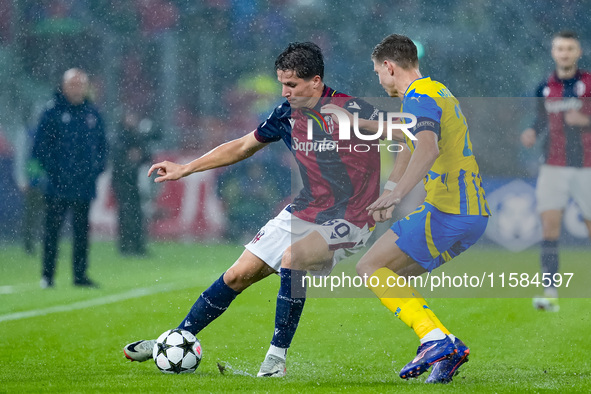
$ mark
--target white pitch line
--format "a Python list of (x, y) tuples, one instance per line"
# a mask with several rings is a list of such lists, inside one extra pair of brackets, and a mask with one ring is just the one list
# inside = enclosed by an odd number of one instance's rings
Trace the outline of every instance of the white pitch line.
[(126, 300), (169, 291), (182, 289), (182, 287), (175, 287), (171, 285), (161, 286), (163, 285), (159, 285), (148, 288), (141, 288), (135, 289), (122, 293), (73, 303), (66, 305), (61, 305), (40, 309), (25, 311), (2, 315), (0, 315), (0, 323), (2, 322), (22, 319), (26, 318), (42, 316), (54, 313), (62, 312), (66, 312), (114, 303)]
[(8, 285), (6, 286), (0, 286), (0, 294), (10, 294), (15, 292), (15, 286), (12, 286)]

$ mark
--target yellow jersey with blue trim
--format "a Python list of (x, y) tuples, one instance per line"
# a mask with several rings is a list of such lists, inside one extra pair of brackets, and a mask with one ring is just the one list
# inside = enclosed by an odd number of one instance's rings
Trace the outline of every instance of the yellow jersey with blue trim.
[[(424, 184), (427, 194), (425, 201), (443, 212), (452, 214), (489, 216), (490, 212), (482, 184), (482, 178), (474, 155), (470, 139), (468, 125), (459, 103), (446, 86), (439, 82), (432, 80), (429, 76), (417, 79), (410, 84), (403, 97), (401, 112), (413, 114), (417, 119), (417, 123), (411, 130), (414, 135), (424, 130), (430, 130), (436, 133), (438, 140), (439, 155), (432, 167), (424, 179)], [(406, 141), (412, 153), (414, 153), (414, 141), (406, 136)]]

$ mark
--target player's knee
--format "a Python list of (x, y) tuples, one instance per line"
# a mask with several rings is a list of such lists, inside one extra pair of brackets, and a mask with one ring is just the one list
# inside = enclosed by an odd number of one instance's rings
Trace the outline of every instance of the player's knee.
[(309, 268), (304, 259), (304, 255), (302, 253), (298, 252), (297, 248), (288, 247), (285, 251), (282, 257), (281, 266), (283, 268), (291, 269), (296, 270), (305, 270), (309, 269)]
[(292, 248), (288, 247), (284, 252), (282, 256), (281, 264), (281, 268), (292, 269), (292, 257), (293, 259), (292, 252)]
[(365, 271), (362, 266), (361, 267), (359, 263), (356, 265), (356, 269), (357, 275), (363, 277), (364, 271)]
[(358, 275), (362, 277), (366, 276), (367, 277), (371, 276), (371, 275), (376, 270), (371, 268), (369, 262), (368, 262), (363, 259), (357, 263), (356, 267), (356, 271)]
[(551, 232), (544, 232), (543, 236), (543, 240), (548, 241), (555, 241), (559, 239), (560, 238), (559, 233)]
[(240, 287), (240, 282), (238, 276), (234, 270), (230, 268), (224, 274), (223, 279), (226, 285), (235, 290), (239, 287)]
[(314, 264), (310, 264), (306, 259), (305, 255), (297, 250), (297, 248), (288, 247), (285, 251), (282, 257), (281, 266), (283, 268), (291, 269), (296, 270), (312, 270), (316, 269)]
[[(364, 257), (356, 264), (356, 271), (359, 276), (364, 277), (371, 277), (378, 269), (386, 267), (386, 265), (379, 261), (370, 259)], [(392, 269), (394, 272), (396, 270)]]
[(226, 271), (223, 278), (226, 285), (236, 291), (240, 292), (244, 290), (252, 284), (253, 284), (253, 276), (231, 267), (231, 268)]
[(558, 240), (560, 237), (560, 226), (552, 225), (544, 225), (543, 228), (543, 239), (546, 240), (551, 241)]
[(545, 212), (541, 214), (542, 220), (542, 231), (544, 240), (557, 240), (560, 236), (561, 229), (562, 213)]
[(588, 235), (590, 239), (591, 237), (591, 220), (589, 220), (585, 219), (585, 223), (587, 227), (588, 231)]
[(551, 222), (544, 222), (543, 227), (542, 225), (543, 238), (546, 240), (557, 240), (560, 236), (560, 234), (561, 228), (559, 223)]

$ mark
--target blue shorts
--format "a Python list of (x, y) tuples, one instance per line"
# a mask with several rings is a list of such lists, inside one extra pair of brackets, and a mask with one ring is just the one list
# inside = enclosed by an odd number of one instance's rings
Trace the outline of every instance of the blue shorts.
[(488, 216), (448, 214), (440, 211), (429, 203), (424, 203), (413, 212), (404, 218), (394, 223), (391, 228), (400, 238), (395, 242), (400, 249), (427, 270), (431, 271), (457, 256), (475, 243), (485, 231), (488, 220)]

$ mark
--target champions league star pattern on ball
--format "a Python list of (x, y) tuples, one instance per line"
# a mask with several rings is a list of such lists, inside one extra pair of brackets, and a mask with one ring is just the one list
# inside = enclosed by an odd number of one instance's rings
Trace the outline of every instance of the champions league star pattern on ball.
[(202, 350), (201, 345), (197, 338), (190, 332), (178, 328), (176, 329), (168, 330), (159, 336), (153, 348), (153, 358), (157, 367), (164, 373), (174, 374), (187, 373), (193, 373), (200, 364), (202, 356)]

